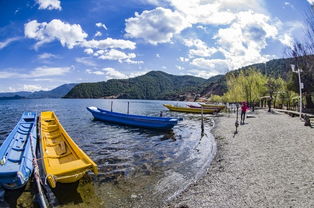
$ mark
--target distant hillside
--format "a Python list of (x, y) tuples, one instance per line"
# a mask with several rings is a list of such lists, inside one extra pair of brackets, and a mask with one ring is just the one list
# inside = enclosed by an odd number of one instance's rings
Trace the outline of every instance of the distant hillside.
[(6, 93), (0, 93), (0, 98), (3, 99), (13, 99), (32, 98), (60, 98), (65, 96), (76, 84), (72, 84), (74, 83), (70, 84), (65, 84), (51, 90), (47, 91), (25, 92), (27, 91), (14, 92)]
[(190, 76), (179, 76), (168, 74), (164, 72), (158, 71), (152, 71), (144, 75), (138, 77), (127, 79), (115, 79), (109, 80), (105, 82), (89, 83), (85, 83), (79, 84), (72, 89), (64, 98), (117, 98), (140, 99), (170, 99), (183, 100), (190, 96), (196, 96), (191, 94), (201, 91), (203, 85), (206, 81), (206, 79)]
[(289, 64), (293, 63), (293, 59), (278, 59), (269, 61), (265, 64), (263, 63), (255, 64), (241, 68), (237, 70), (231, 71), (224, 75), (219, 75), (206, 79), (190, 76), (178, 76), (159, 71), (152, 71), (144, 75), (138, 77), (127, 79), (115, 79), (102, 82), (90, 83), (81, 83), (74, 87), (64, 98), (114, 98), (137, 99), (157, 99), (180, 100), (193, 100), (197, 95), (204, 96), (209, 96), (212, 94), (221, 95), (227, 91), (226, 78), (227, 74), (237, 73), (241, 70), (246, 70), (252, 67), (255, 68), (264, 74), (275, 77), (281, 77), (284, 79), (288, 79), (288, 74), (291, 70)]

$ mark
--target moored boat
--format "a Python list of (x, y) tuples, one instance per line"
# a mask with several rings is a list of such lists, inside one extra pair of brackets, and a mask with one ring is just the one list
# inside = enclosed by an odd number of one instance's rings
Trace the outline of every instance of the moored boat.
[(223, 105), (223, 107), (219, 106), (215, 105), (217, 106), (212, 105), (212, 106), (207, 105), (209, 106), (202, 106), (204, 105), (199, 106), (190, 104), (187, 104), (188, 107), (193, 108), (202, 109), (200, 108), (207, 109), (212, 109), (216, 111), (216, 112), (220, 112), (224, 107)]
[(94, 107), (87, 107), (87, 110), (92, 113), (95, 119), (108, 122), (139, 127), (145, 128), (160, 129), (170, 129), (175, 125), (177, 124), (180, 119), (179, 118), (163, 117), (156, 117), (146, 116), (127, 114), (120, 113), (108, 111), (100, 108)]
[(205, 114), (212, 114), (218, 111), (216, 109), (200, 108), (181, 107), (172, 105), (170, 104), (165, 104), (162, 106), (164, 106), (170, 110), (173, 111), (189, 113), (201, 113), (203, 112)]
[(198, 103), (205, 108), (214, 108), (222, 110), (222, 109), (226, 107), (223, 105), (212, 104), (208, 104)]
[(97, 165), (93, 162), (85, 152), (80, 149), (78, 145), (74, 142), (64, 129), (54, 112), (42, 112), (40, 117), (41, 133), (41, 152), (43, 159), (43, 168), (45, 172), (47, 180), (52, 188), (55, 188), (57, 182), (64, 183), (71, 183), (80, 180), (88, 171), (92, 171), (96, 174), (98, 174), (98, 169)]
[(34, 157), (37, 141), (37, 114), (34, 112), (24, 112), (21, 118), (15, 127), (2, 144), (0, 148), (0, 186), (9, 189), (16, 189), (21, 187), (25, 185), (31, 176), (33, 169), (33, 155)]

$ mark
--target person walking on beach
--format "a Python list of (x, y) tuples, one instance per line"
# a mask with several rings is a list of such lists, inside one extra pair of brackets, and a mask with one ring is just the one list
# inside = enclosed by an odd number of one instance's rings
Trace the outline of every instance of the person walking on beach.
[(241, 111), (241, 124), (245, 124), (244, 123), (246, 112), (248, 109), (247, 103), (246, 102), (242, 102)]

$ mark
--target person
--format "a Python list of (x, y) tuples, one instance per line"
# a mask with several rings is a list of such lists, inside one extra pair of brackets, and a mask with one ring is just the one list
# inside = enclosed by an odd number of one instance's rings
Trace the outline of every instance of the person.
[(244, 124), (246, 112), (248, 110), (248, 106), (246, 102), (242, 102), (241, 109), (241, 124)]

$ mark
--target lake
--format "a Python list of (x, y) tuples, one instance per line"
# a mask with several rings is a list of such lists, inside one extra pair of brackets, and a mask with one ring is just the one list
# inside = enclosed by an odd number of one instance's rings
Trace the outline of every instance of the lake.
[[(59, 207), (150, 207), (160, 207), (169, 200), (205, 173), (216, 151), (216, 144), (210, 131), (213, 125), (213, 118), (209, 115), (204, 115), (205, 132), (201, 134), (201, 116), (196, 114), (187, 114), (166, 111), (168, 110), (161, 105), (167, 103), (185, 106), (186, 102), (131, 100), (81, 99), (23, 99), (19, 100), (0, 100), (0, 145), (15, 125), (24, 111), (34, 111), (39, 113), (43, 111), (54, 111), (65, 129), (73, 139), (97, 164), (99, 168), (99, 175), (90, 174), (83, 178), (80, 182), (72, 184), (60, 184), (54, 191)], [(113, 101), (113, 111), (127, 113), (127, 103), (130, 102), (130, 114), (157, 116), (163, 111), (163, 116), (179, 117), (184, 118), (170, 131), (159, 131), (125, 126), (115, 125), (93, 120), (92, 116), (85, 108), (89, 106), (95, 106), (110, 110), (111, 101)], [(6, 196), (6, 200), (12, 204), (12, 197)], [(28, 190), (31, 194), (34, 192)]]

